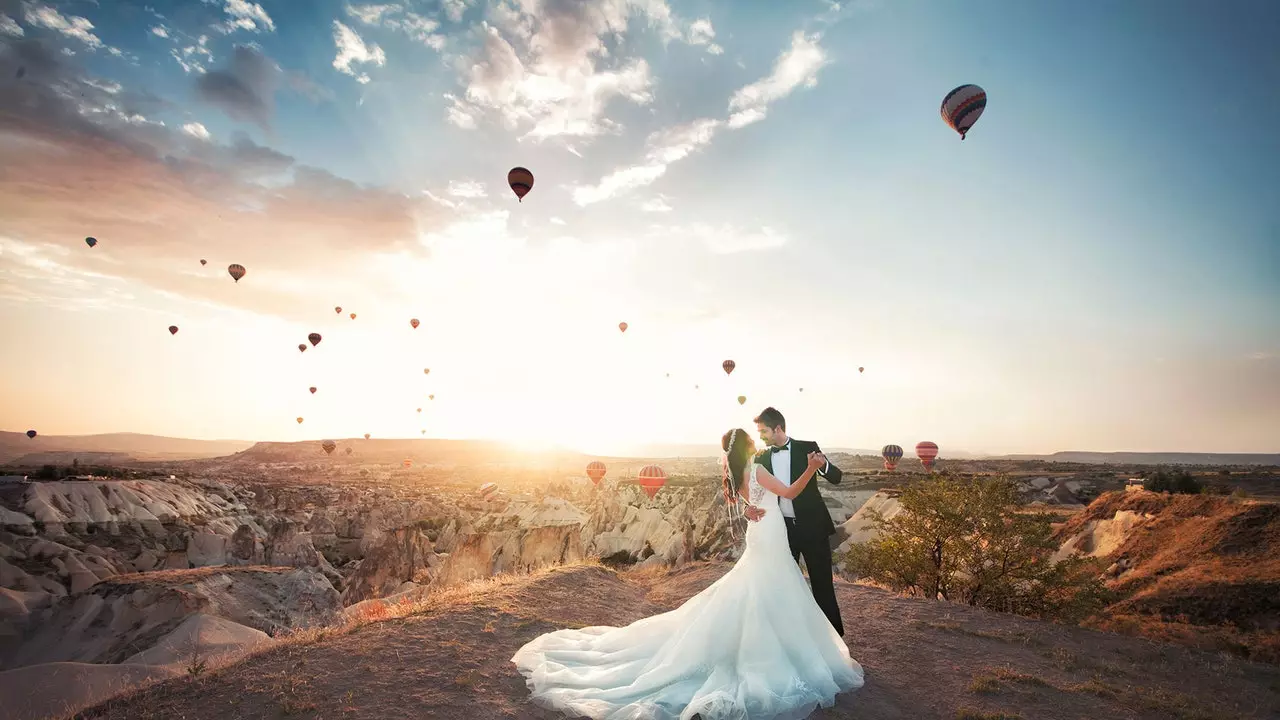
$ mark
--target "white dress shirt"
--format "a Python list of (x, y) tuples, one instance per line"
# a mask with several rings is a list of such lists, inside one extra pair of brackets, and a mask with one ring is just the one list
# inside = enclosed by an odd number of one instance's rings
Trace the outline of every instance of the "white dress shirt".
[[(774, 470), (773, 474), (781, 483), (789, 487), (792, 483), (790, 454), (791, 442), (789, 438), (783, 449), (772, 454), (772, 466)], [(779, 498), (779, 507), (784, 517), (795, 519), (793, 500), (788, 498)]]

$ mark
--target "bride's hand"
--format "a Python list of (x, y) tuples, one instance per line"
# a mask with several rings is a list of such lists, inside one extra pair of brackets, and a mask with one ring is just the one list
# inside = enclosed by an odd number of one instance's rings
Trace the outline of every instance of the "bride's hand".
[(825, 466), (827, 462), (825, 456), (818, 452), (810, 452), (807, 457), (808, 459), (808, 466), (810, 469), (817, 470)]

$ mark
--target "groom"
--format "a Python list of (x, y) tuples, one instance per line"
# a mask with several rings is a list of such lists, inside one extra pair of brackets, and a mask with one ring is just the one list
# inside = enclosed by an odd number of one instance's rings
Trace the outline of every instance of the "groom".
[[(845, 635), (834, 591), (831, 549), (828, 538), (835, 533), (835, 527), (815, 482), (810, 482), (794, 500), (779, 498), (779, 506), (784, 518), (791, 553), (798, 564), (800, 555), (804, 556), (814, 599), (840, 635)], [(805, 472), (809, 452), (822, 453), (817, 443), (787, 437), (785, 417), (773, 407), (768, 407), (754, 419), (760, 436), (767, 447), (754, 458), (782, 483), (789, 485)], [(842, 471), (828, 461), (817, 473), (833, 484), (840, 484)], [(753, 521), (763, 516), (765, 510), (753, 507), (746, 510), (746, 516)]]

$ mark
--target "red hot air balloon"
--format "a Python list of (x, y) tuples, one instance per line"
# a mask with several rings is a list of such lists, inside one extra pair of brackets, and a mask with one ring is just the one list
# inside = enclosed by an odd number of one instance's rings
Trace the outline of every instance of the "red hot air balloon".
[(897, 464), (904, 454), (903, 450), (900, 446), (893, 444), (889, 444), (882, 447), (882, 456), (884, 459), (884, 465), (885, 469), (891, 471), (895, 470)]
[(326, 454), (331, 454), (336, 447), (336, 443), (331, 440), (326, 440), (322, 442), (322, 447)]
[(931, 471), (939, 451), (938, 447), (935, 443), (928, 441), (923, 441), (918, 443), (915, 449), (917, 455), (926, 471)]
[(334, 310), (336, 314), (341, 314), (342, 310), (341, 306), (335, 306)]
[(295, 421), (299, 424), (303, 423), (304, 419), (303, 417), (297, 417)]
[(353, 320), (356, 319), (357, 315), (356, 313), (350, 313), (349, 317)]
[(315, 394), (317, 390), (316, 386), (312, 386), (308, 388), (311, 394)]
[(168, 329), (171, 334), (172, 335), (176, 335), (179, 329), (176, 325), (172, 325), (168, 327)]
[(299, 351), (301, 352), (305, 352), (308, 346), (304, 343), (300, 343), (298, 346)]
[(653, 499), (660, 488), (664, 486), (667, 479), (667, 475), (663, 469), (657, 465), (648, 465), (641, 469), (638, 478), (638, 482), (640, 486), (650, 499)]
[(37, 436), (37, 431), (33, 429), (29, 429), (31, 430), (26, 431), (26, 435), (29, 439)]
[(487, 482), (482, 484), (479, 490), (482, 499), (488, 501), (493, 499), (497, 496), (499, 488), (496, 482)]
[(619, 330), (624, 333), (625, 333), (629, 326), (627, 322), (620, 322), (618, 325)]
[(409, 322), (413, 329), (417, 329), (420, 325), (420, 321), (416, 318), (412, 318)]
[(858, 370), (860, 374), (863, 373), (865, 368), (863, 367), (859, 367)]
[(412, 460), (408, 458), (405, 458), (402, 463), (404, 468), (411, 468), (412, 466)]
[(605, 464), (599, 461), (591, 461), (586, 467), (586, 473), (593, 483), (597, 487), (606, 474), (607, 470)]
[(318, 333), (309, 333), (308, 338), (312, 346), (316, 346), (322, 340), (322, 336)]
[(722, 367), (728, 376), (735, 370), (736, 365), (735, 361), (729, 359), (722, 362)]
[(531, 191), (534, 184), (534, 176), (530, 171), (522, 167), (515, 167), (510, 170), (508, 174), (508, 182), (511, 188), (521, 203), (524, 196)]
[(239, 264), (232, 264), (228, 266), (228, 272), (235, 282), (237, 283), (247, 272), (245, 267)]

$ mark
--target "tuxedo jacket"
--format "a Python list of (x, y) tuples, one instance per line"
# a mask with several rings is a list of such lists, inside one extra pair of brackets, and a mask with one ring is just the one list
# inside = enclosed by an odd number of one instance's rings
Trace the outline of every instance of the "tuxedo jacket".
[[(831, 462), (827, 466), (818, 470), (817, 477), (810, 479), (801, 493), (792, 500), (796, 523), (796, 530), (808, 538), (825, 538), (835, 533), (836, 529), (817, 486), (818, 477), (824, 478), (833, 485), (840, 484), (843, 472)], [(821, 451), (816, 442), (790, 438), (790, 478), (792, 483), (804, 473), (808, 464), (808, 453)], [(755, 461), (775, 476), (772, 461), (773, 453), (766, 449), (755, 456)]]

